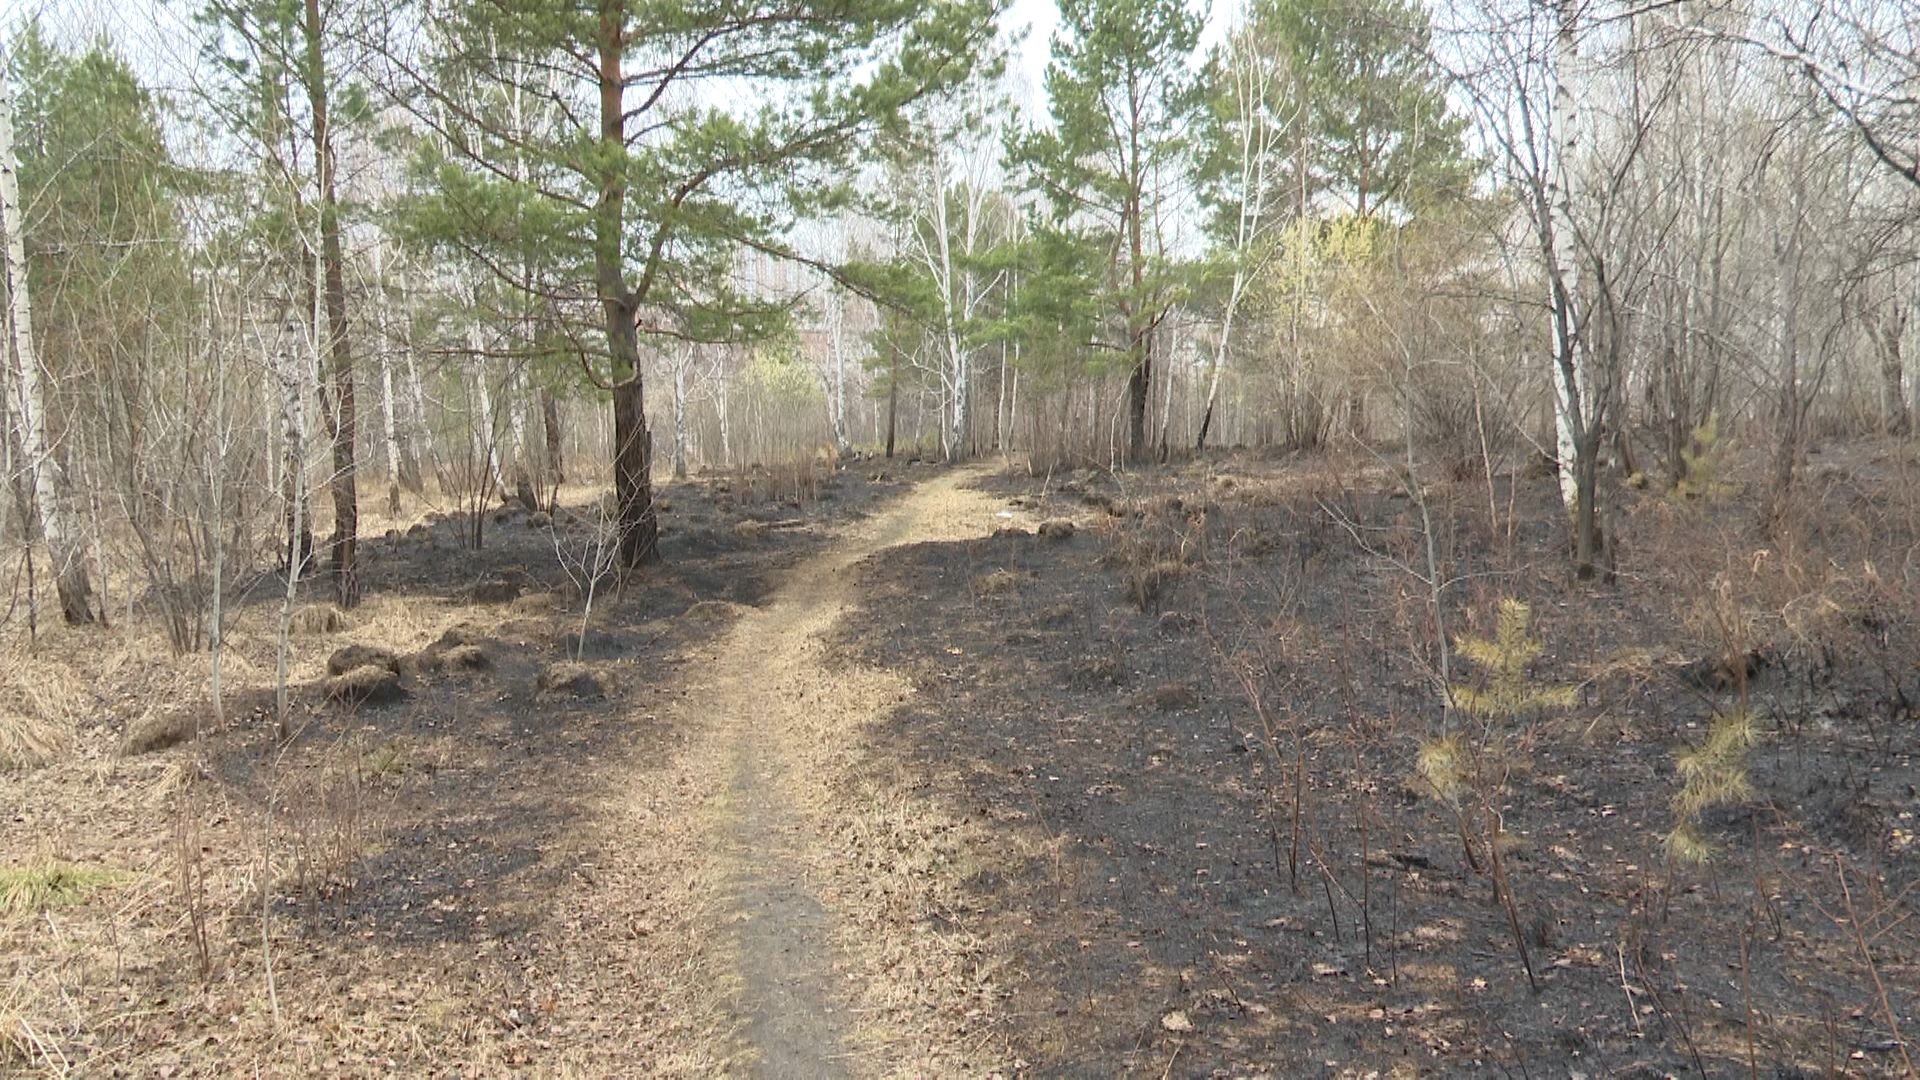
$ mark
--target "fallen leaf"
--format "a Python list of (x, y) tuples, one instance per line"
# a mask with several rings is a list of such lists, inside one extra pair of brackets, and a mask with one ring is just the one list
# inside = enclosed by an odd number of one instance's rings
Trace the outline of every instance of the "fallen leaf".
[(1162, 1019), (1161, 1026), (1169, 1032), (1180, 1033), (1192, 1032), (1193, 1028), (1192, 1023), (1183, 1011), (1176, 1010), (1165, 1015)]

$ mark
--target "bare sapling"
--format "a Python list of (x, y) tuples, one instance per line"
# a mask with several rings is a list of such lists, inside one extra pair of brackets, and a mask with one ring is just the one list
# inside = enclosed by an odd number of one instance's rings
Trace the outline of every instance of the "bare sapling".
[(583, 598), (579, 630), (570, 650), (575, 661), (584, 659), (591, 618), (601, 583), (616, 571), (620, 522), (608, 510), (608, 500), (600, 499), (593, 503), (590, 533), (583, 539), (571, 543), (562, 537), (557, 520), (549, 520), (549, 532), (557, 563)]
[[(226, 475), (232, 433), (228, 427), (226, 407), (226, 355), (224, 343), (209, 340), (215, 361), (214, 373), (213, 436), (209, 443), (210, 460), (208, 464), (211, 507), (206, 525), (211, 548), (212, 576), (208, 616), (209, 690), (212, 720), (216, 727), (224, 727), (223, 673), (225, 612), (223, 600), (226, 551), (224, 522)], [(218, 319), (218, 291), (209, 285), (209, 319)], [(196, 753), (203, 755), (201, 727), (196, 716), (194, 728)]]

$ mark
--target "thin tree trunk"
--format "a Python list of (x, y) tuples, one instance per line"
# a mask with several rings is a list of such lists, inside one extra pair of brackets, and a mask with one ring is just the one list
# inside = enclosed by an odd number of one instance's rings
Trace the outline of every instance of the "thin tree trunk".
[(335, 181), (335, 161), (329, 123), (329, 88), (322, 46), (319, 0), (305, 0), (305, 29), (308, 69), (306, 86), (313, 123), (313, 139), (321, 200), (319, 226), (323, 267), (327, 333), (333, 397), (330, 424), (333, 449), (333, 472), (330, 485), (334, 506), (334, 533), (330, 541), (332, 573), (337, 603), (346, 608), (358, 603), (356, 458), (357, 424), (353, 365), (347, 320), (343, 254)]
[(846, 347), (844, 322), (845, 318), (844, 297), (835, 301), (831, 343), (833, 372), (832, 377), (832, 427), (836, 454), (845, 456), (851, 448), (847, 411)]
[(294, 343), (295, 335), (308, 340), (308, 330), (297, 320), (289, 318), (275, 364), (280, 388), (279, 403), (282, 449), (280, 473), (287, 541), (283, 554), (288, 566), (308, 558), (314, 546), (310, 522), (303, 505), (306, 498), (305, 461), (307, 435), (305, 403), (307, 380), (299, 350)]
[[(296, 542), (290, 550), (277, 637), (276, 686), (276, 720), (278, 737), (284, 744), (291, 736), (289, 689), (290, 645), (292, 614), (297, 601), (299, 583), (310, 544), (303, 546)], [(306, 497), (303, 460), (305, 452), (305, 423), (303, 409), (288, 427), (286, 437), (289, 532), (294, 537), (308, 536), (308, 526), (304, 512)], [(303, 400), (305, 387), (297, 366), (292, 360), (294, 349), (282, 348), (280, 365), (284, 396), (296, 402)]]
[(292, 342), (292, 334), (303, 333), (297, 321), (289, 320), (273, 363), (280, 385), (283, 449), (282, 477), (285, 488), (285, 513), (289, 539), (286, 567), (287, 580), (280, 613), (276, 673), (276, 716), (279, 738), (284, 742), (290, 735), (288, 680), (291, 619), (303, 567), (312, 548), (310, 530), (305, 512), (306, 492), (304, 459), (306, 450), (305, 404), (308, 369)]
[(412, 411), (412, 436), (404, 444), (411, 452), (411, 465), (413, 472), (413, 490), (418, 494), (424, 492), (424, 480), (429, 465), (440, 482), (444, 480), (425, 398), (424, 385), (417, 358), (409, 340), (403, 355), (407, 395)]
[(496, 418), (485, 360), (483, 334), (478, 324), (469, 327), (469, 344), (472, 355), (472, 367), (480, 416), (479, 426), (485, 455), (486, 474), (496, 492), (509, 491), (502, 469), (496, 434)]
[[(1555, 84), (1552, 115), (1553, 159), (1550, 163), (1553, 191), (1544, 210), (1550, 237), (1547, 254), (1554, 262), (1552, 309), (1555, 314), (1557, 365), (1553, 381), (1555, 392), (1556, 441), (1563, 502), (1577, 517), (1580, 498), (1578, 458), (1582, 432), (1581, 400), (1584, 393), (1575, 338), (1577, 323), (1573, 307), (1578, 295), (1578, 252), (1571, 212), (1577, 198), (1573, 189), (1580, 143), (1578, 100), (1580, 64), (1578, 45), (1578, 6), (1575, 0), (1557, 0), (1558, 24), (1555, 41)], [(1578, 537), (1576, 547), (1589, 546), (1587, 537)]]
[(1895, 436), (1907, 435), (1911, 429), (1911, 414), (1905, 394), (1905, 368), (1902, 345), (1909, 312), (1897, 298), (1889, 301), (1889, 310), (1881, 317), (1876, 336), (1880, 355), (1883, 425), (1887, 434)]
[(1163, 395), (1163, 405), (1158, 444), (1158, 458), (1163, 463), (1167, 462), (1170, 456), (1169, 435), (1174, 394), (1174, 382), (1172, 370), (1170, 366), (1162, 371)]
[(399, 431), (393, 367), (389, 348), (388, 315), (385, 298), (381, 248), (376, 245), (372, 251), (373, 268), (374, 308), (377, 335), (376, 346), (382, 393), (382, 432), (388, 468), (388, 504), (390, 514), (398, 514), (400, 507), (403, 465), (403, 456)]
[(540, 395), (544, 439), (550, 482), (555, 489), (565, 482), (562, 437), (556, 399), (550, 390), (542, 389)]
[(1764, 527), (1770, 532), (1783, 524), (1802, 443), (1804, 411), (1801, 392), (1799, 308), (1801, 301), (1807, 155), (1807, 136), (1797, 136), (1792, 152), (1788, 213), (1791, 219), (1775, 244), (1776, 282), (1779, 307), (1779, 391), (1776, 414), (1777, 434), (1770, 487), (1762, 510)]
[(1010, 450), (1017, 431), (1016, 425), (1018, 413), (1018, 396), (1020, 373), (1017, 363), (1012, 372), (1012, 383), (1009, 395), (1006, 446)]
[(1780, 283), (1782, 307), (1779, 336), (1780, 368), (1776, 418), (1777, 430), (1770, 487), (1766, 504), (1765, 519), (1768, 529), (1777, 528), (1784, 516), (1794, 477), (1801, 441), (1801, 409), (1798, 319), (1799, 273), (1797, 243), (1790, 241), (1780, 261)]
[[(226, 412), (227, 373), (225, 348), (215, 334), (218, 311), (218, 298), (214, 285), (209, 282), (208, 345), (215, 357), (213, 377), (215, 390), (210, 445), (210, 519), (205, 525), (211, 551), (212, 575), (208, 632), (210, 659), (209, 685), (212, 721), (217, 728), (225, 723), (222, 679), (224, 654), (225, 501), (226, 474), (230, 433)], [(194, 734), (197, 745), (201, 734), (197, 717)]]
[[(692, 360), (690, 346), (684, 346), (673, 362), (673, 389), (672, 400), (674, 433), (672, 467), (675, 479), (685, 479), (688, 474), (689, 438), (687, 372)], [(836, 434), (840, 426), (836, 423)]]
[(946, 459), (950, 464), (970, 457), (971, 356), (968, 350), (960, 347), (956, 337), (952, 342), (954, 347), (951, 425), (946, 438)]
[(1147, 414), (1153, 363), (1151, 339), (1149, 332), (1136, 335), (1133, 348), (1134, 362), (1128, 379), (1128, 428), (1126, 462), (1131, 465), (1144, 464), (1147, 456)]
[(886, 459), (892, 459), (895, 455), (898, 406), (898, 390), (900, 351), (897, 345), (890, 345), (889, 380), (885, 447)]
[(1006, 450), (1007, 436), (1006, 427), (1008, 379), (1008, 344), (1003, 340), (1001, 344), (999, 369), (996, 384), (994, 423), (993, 450), (1002, 453)]
[(722, 449), (722, 464), (729, 468), (733, 466), (734, 460), (730, 406), (730, 380), (723, 371), (717, 381), (716, 398), (716, 409)]
[(21, 422), (21, 442), (40, 525), (55, 575), (56, 587), (64, 619), (71, 625), (97, 621), (90, 600), (91, 589), (81, 545), (68, 512), (65, 467), (52, 445), (47, 422), (47, 399), (33, 333), (13, 128), (11, 95), (8, 86), (9, 57), (0, 48), (0, 231), (4, 231), (6, 283), (10, 300), (8, 325), (17, 382), (16, 410)]
[(515, 494), (527, 505), (529, 511), (538, 509), (537, 500), (532, 495), (532, 478), (526, 420), (526, 382), (524, 369), (515, 362), (509, 381), (503, 389), (507, 399), (501, 405), (507, 412), (509, 437), (508, 451)]

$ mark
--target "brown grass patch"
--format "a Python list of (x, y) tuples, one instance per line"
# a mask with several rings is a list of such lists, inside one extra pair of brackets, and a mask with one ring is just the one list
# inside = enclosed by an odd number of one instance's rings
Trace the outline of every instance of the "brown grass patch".
[(0, 768), (36, 768), (63, 754), (71, 744), (74, 722), (87, 692), (84, 684), (66, 667), (15, 648), (0, 661)]
[(318, 604), (301, 607), (292, 613), (290, 624), (292, 633), (309, 636), (322, 636), (341, 632), (352, 628), (353, 624), (346, 614), (333, 604)]
[(324, 691), (329, 699), (354, 704), (389, 700), (399, 695), (399, 675), (389, 667), (375, 663), (366, 663), (354, 667), (327, 680)]
[(1012, 570), (1000, 569), (983, 576), (975, 581), (976, 594), (984, 596), (995, 596), (1017, 594), (1025, 583), (1025, 576)]
[(552, 665), (541, 672), (537, 680), (537, 689), (543, 695), (550, 697), (569, 697), (588, 700), (598, 700), (611, 696), (616, 687), (613, 677), (603, 669), (578, 662), (564, 661)]

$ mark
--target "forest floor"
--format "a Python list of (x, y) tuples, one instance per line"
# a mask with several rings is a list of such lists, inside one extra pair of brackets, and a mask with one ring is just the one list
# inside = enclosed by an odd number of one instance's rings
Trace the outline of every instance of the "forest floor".
[[(595, 532), (590, 501), (545, 517), (490, 511), (479, 551), (466, 515), (422, 514), (365, 543), (367, 601), (349, 613), (303, 607), (291, 656), (294, 738), (276, 737), (277, 577), (247, 581), (229, 634), (224, 715), (207, 709), (205, 656), (177, 659), (138, 626), (54, 631), (12, 648), (0, 692), (0, 751), (39, 763), (0, 774), (0, 1072), (89, 1075), (1442, 1076), (1909, 1075), (1920, 1006), (1920, 722), (1920, 462), (1911, 443), (1869, 441), (1825, 447), (1778, 527), (1756, 527), (1758, 463), (1729, 454), (1711, 496), (1686, 502), (1634, 487), (1617, 492), (1608, 574), (1588, 583), (1570, 573), (1551, 477), (1480, 477), (1428, 485), (1425, 516), (1386, 464), (1362, 451), (1284, 457), (1233, 453), (1124, 474), (860, 462), (696, 478), (662, 487), (665, 562), (587, 604), (579, 586)], [(1486, 697), (1501, 687), (1455, 645), (1496, 636), (1498, 600), (1526, 601), (1539, 656), (1510, 646), (1524, 709), (1443, 711), (1442, 671)], [(359, 704), (326, 665), (351, 647), (400, 676)], [(1700, 794), (1695, 863), (1668, 856), (1687, 774)], [(1687, 754), (1745, 706), (1754, 738)], [(1427, 537), (1442, 579), (1436, 629)]]

